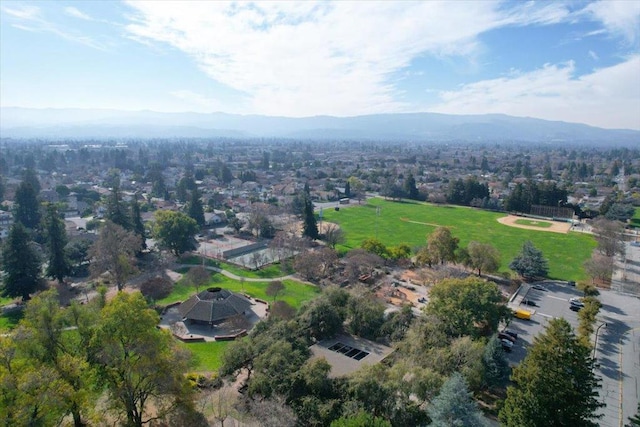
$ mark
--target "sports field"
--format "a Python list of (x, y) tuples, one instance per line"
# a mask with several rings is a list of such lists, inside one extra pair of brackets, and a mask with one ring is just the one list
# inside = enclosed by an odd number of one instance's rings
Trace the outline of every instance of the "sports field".
[(376, 237), (386, 245), (391, 246), (405, 243), (412, 246), (426, 245), (426, 237), (438, 226), (450, 227), (453, 235), (459, 238), (461, 247), (473, 240), (494, 245), (500, 251), (502, 260), (500, 271), (508, 271), (508, 264), (518, 254), (525, 240), (531, 240), (549, 261), (549, 278), (576, 281), (586, 279), (586, 275), (583, 270), (583, 263), (589, 258), (596, 245), (595, 241), (591, 235), (579, 233), (550, 233), (543, 229), (531, 230), (512, 227), (498, 223), (498, 219), (506, 214), (453, 206), (443, 206), (412, 202), (392, 202), (376, 198), (369, 200), (367, 204), (338, 211), (324, 210), (324, 220), (338, 223), (345, 232), (346, 242), (337, 249), (344, 251), (358, 247), (365, 238)]

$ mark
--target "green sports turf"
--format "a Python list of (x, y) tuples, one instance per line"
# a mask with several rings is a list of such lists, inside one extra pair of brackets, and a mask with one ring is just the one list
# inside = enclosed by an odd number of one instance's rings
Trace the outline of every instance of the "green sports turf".
[(446, 226), (451, 228), (452, 234), (460, 239), (460, 246), (465, 246), (473, 240), (494, 245), (501, 253), (501, 271), (508, 271), (508, 266), (512, 259), (519, 253), (524, 242), (530, 239), (549, 261), (549, 277), (564, 280), (582, 280), (586, 278), (582, 264), (589, 258), (596, 243), (591, 235), (578, 233), (561, 234), (544, 231), (520, 229), (501, 224), (496, 220), (506, 214), (463, 207), (434, 205), (414, 202), (393, 202), (375, 198), (360, 206), (354, 206), (337, 211), (325, 210), (324, 220), (339, 223), (345, 233), (346, 242), (337, 248), (342, 252), (358, 247), (365, 238), (376, 237), (388, 246), (404, 243), (414, 246), (425, 246), (427, 236), (438, 226)]
[(535, 227), (544, 228), (550, 228), (552, 225), (552, 223), (543, 221), (539, 221), (523, 219), (516, 219), (515, 222), (516, 224)]

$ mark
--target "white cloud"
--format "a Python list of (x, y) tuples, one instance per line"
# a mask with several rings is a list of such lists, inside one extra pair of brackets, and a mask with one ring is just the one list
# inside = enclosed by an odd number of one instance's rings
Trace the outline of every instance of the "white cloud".
[[(41, 9), (35, 6), (27, 5), (22, 5), (16, 8), (11, 8), (5, 7), (1, 9), (13, 18), (12, 27), (26, 31), (35, 32), (50, 33), (62, 38), (71, 42), (78, 43), (96, 49), (105, 50), (106, 46), (90, 37), (62, 28), (58, 25), (44, 18), (43, 14)], [(70, 10), (75, 8), (66, 8)]]
[(65, 7), (64, 11), (67, 15), (80, 19), (88, 21), (93, 21), (94, 19), (90, 16), (86, 14), (78, 9), (74, 7)]
[(430, 111), (454, 114), (472, 114), (503, 113), (518, 116), (529, 116), (551, 120), (559, 120), (573, 122), (584, 122), (604, 128), (621, 128), (640, 129), (640, 55), (635, 55), (621, 63), (607, 68), (596, 69), (591, 73), (575, 78), (575, 67), (573, 62), (557, 65), (546, 64), (543, 68), (526, 73), (515, 72), (511, 75), (496, 79), (482, 81), (464, 85), (458, 90), (439, 93), (442, 103), (430, 109)]
[(596, 61), (599, 60), (599, 57), (596, 52), (592, 51), (594, 50), (589, 50), (588, 53), (589, 57)]
[(606, 1), (601, 1), (589, 4), (583, 11), (594, 19), (601, 22), (608, 32), (613, 35), (623, 37), (629, 44), (637, 46), (640, 41), (640, 2), (631, 0), (615, 1), (608, 0)]
[(392, 82), (392, 74), (405, 70), (419, 55), (452, 56), (467, 57), (471, 62), (482, 47), (476, 36), (489, 30), (509, 25), (546, 24), (566, 19), (569, 13), (563, 4), (513, 3), (506, 6), (494, 1), (444, 2), (262, 2), (252, 3), (132, 1), (128, 3), (136, 12), (127, 28), (131, 36), (140, 41), (165, 43), (186, 53), (213, 79), (247, 95), (251, 100), (250, 112), (294, 116), (322, 114), (348, 115), (409, 110), (411, 106), (398, 102), (398, 92)]

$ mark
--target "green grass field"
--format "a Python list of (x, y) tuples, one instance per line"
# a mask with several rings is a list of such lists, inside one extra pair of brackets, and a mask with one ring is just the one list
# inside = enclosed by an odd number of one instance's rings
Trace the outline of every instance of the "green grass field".
[(193, 357), (191, 363), (191, 367), (194, 371), (198, 372), (217, 371), (222, 363), (222, 354), (231, 342), (229, 341), (185, 343), (178, 340), (178, 345), (191, 351)]
[(537, 227), (542, 228), (550, 228), (552, 224), (553, 223), (542, 221), (531, 220), (523, 219), (517, 219), (516, 218), (515, 223), (521, 225)]
[[(509, 271), (508, 264), (519, 253), (524, 242), (530, 239), (549, 261), (549, 277), (557, 279), (578, 281), (586, 278), (582, 265), (591, 255), (596, 243), (591, 235), (576, 233), (561, 234), (542, 231), (521, 229), (500, 224), (496, 220), (506, 214), (453, 206), (440, 206), (422, 203), (386, 201), (380, 198), (370, 199), (366, 205), (346, 208), (339, 211), (325, 210), (324, 220), (339, 223), (345, 232), (346, 242), (337, 248), (342, 252), (358, 247), (365, 238), (376, 237), (385, 244), (391, 246), (405, 243), (411, 246), (421, 246), (426, 244), (426, 237), (438, 226), (449, 226), (454, 236), (460, 238), (460, 245), (465, 246), (473, 240), (494, 245), (501, 253), (501, 271)], [(375, 213), (380, 206), (380, 215)]]
[[(264, 279), (281, 277), (287, 275), (281, 271), (279, 263), (266, 266), (257, 271), (248, 269), (226, 262), (217, 260), (207, 259), (205, 263), (208, 266), (216, 267), (228, 271), (241, 277), (252, 278), (264, 278)], [(200, 257), (194, 255), (186, 258), (180, 261), (185, 264), (199, 265), (203, 262)]]
[[(209, 286), (218, 286), (236, 292), (245, 292), (253, 297), (270, 301), (272, 297), (268, 297), (265, 292), (268, 282), (261, 282), (247, 281), (243, 282), (229, 278), (219, 273), (212, 273), (211, 278), (207, 286), (200, 287), (201, 290)], [(316, 295), (320, 293), (320, 289), (314, 286), (288, 279), (283, 281), (285, 287), (284, 291), (278, 295), (278, 299), (286, 302), (295, 308), (299, 308), (303, 302), (313, 299)], [(172, 293), (167, 297), (155, 302), (159, 305), (166, 305), (178, 301), (183, 301), (187, 299), (196, 292), (195, 288), (187, 285), (180, 281), (174, 285)]]

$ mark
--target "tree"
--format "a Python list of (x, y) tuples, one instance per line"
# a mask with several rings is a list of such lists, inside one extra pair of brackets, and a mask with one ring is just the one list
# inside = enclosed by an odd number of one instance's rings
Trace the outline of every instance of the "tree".
[(205, 223), (204, 211), (202, 203), (200, 199), (200, 195), (197, 189), (192, 189), (187, 210), (189, 217), (195, 220), (199, 227), (204, 227)]
[(21, 297), (25, 301), (30, 298), (30, 294), (36, 291), (40, 283), (40, 260), (38, 255), (32, 246), (31, 238), (25, 227), (19, 222), (15, 222), (12, 226), (3, 248), (2, 257), (2, 264), (5, 274), (2, 295), (10, 297)]
[(487, 388), (502, 387), (506, 383), (509, 377), (510, 369), (508, 362), (505, 357), (505, 354), (497, 335), (492, 335), (487, 343), (483, 354), (482, 361), (484, 368), (484, 383)]
[(22, 181), (16, 190), (15, 195), (15, 199), (14, 218), (16, 222), (20, 222), (27, 228), (34, 229), (38, 226), (40, 219), (39, 203), (37, 199), (37, 193), (32, 184), (26, 181)]
[(144, 281), (140, 286), (140, 291), (144, 297), (153, 300), (157, 300), (162, 299), (170, 295), (170, 294), (173, 289), (173, 282), (167, 277), (157, 276)]
[(500, 321), (508, 317), (508, 310), (502, 302), (502, 294), (495, 283), (472, 277), (465, 279), (446, 279), (434, 285), (430, 292), (430, 298), (426, 308), (426, 313), (435, 315), (446, 324), (445, 329), (448, 334), (453, 337), (465, 335), (477, 336), (482, 331), (496, 331)]
[(455, 253), (459, 243), (459, 239), (451, 234), (451, 230), (447, 227), (437, 227), (427, 240), (427, 249), (434, 263), (444, 264), (446, 262), (455, 262)]
[(526, 241), (523, 245), (521, 252), (515, 257), (509, 265), (509, 268), (513, 270), (523, 277), (526, 278), (545, 277), (548, 272), (548, 264), (541, 251), (536, 248), (531, 241)]
[(313, 203), (308, 195), (304, 200), (303, 228), (303, 235), (313, 240), (317, 239), (319, 235), (317, 223), (314, 212), (313, 207)]
[(244, 221), (239, 218), (235, 216), (229, 220), (229, 226), (231, 226), (237, 234), (238, 234), (244, 225)]
[[(82, 307), (77, 304), (67, 309), (61, 309), (56, 290), (51, 290), (40, 294), (30, 301), (26, 308), (24, 318), (20, 323), (15, 337), (17, 349), (25, 355), (38, 371), (48, 371), (51, 376), (45, 379), (56, 385), (47, 391), (57, 404), (56, 408), (50, 408), (51, 412), (59, 417), (71, 414), (76, 427), (85, 426), (86, 415), (89, 411), (93, 393), (92, 378), (93, 370), (87, 361), (85, 327), (92, 325), (91, 317), (86, 307)], [(78, 333), (71, 334), (67, 332), (70, 326), (78, 329)]]
[(379, 240), (375, 238), (367, 238), (361, 243), (361, 248), (370, 253), (377, 255), (382, 258), (386, 258), (388, 255), (388, 250), (386, 246)]
[(482, 276), (482, 270), (486, 273), (492, 273), (498, 270), (500, 263), (500, 255), (497, 249), (493, 245), (480, 243), (481, 242), (471, 241), (466, 249), (469, 256), (468, 261), (468, 265), (478, 271), (478, 276)]
[(524, 360), (514, 369), (512, 377), (514, 385), (508, 387), (504, 405), (499, 414), (501, 422), (507, 427), (568, 426), (598, 426), (596, 410), (603, 405), (599, 401), (597, 389), (599, 385), (594, 370), (594, 361), (590, 356), (591, 350), (582, 344), (574, 334), (569, 323), (563, 318), (550, 319), (545, 331), (536, 337), (530, 347)]
[(299, 320), (300, 325), (310, 336), (318, 341), (335, 336), (342, 328), (343, 319), (337, 309), (328, 301), (324, 298), (318, 298), (303, 308)]
[(183, 279), (186, 283), (196, 288), (196, 292), (199, 292), (199, 287), (205, 285), (210, 279), (210, 273), (202, 266), (193, 266), (188, 270)]
[(593, 230), (595, 238), (598, 244), (598, 249), (604, 256), (613, 257), (624, 252), (624, 245), (622, 235), (624, 229), (624, 225), (617, 221), (613, 221), (602, 218), (600, 218), (593, 222)]
[(108, 196), (107, 200), (105, 218), (129, 231), (132, 228), (131, 219), (128, 214), (126, 205), (122, 199), (122, 197), (119, 186), (120, 182), (119, 176), (114, 179), (112, 185), (111, 192)]
[(48, 264), (46, 270), (46, 276), (57, 279), (59, 283), (62, 283), (65, 276), (69, 275), (71, 271), (71, 265), (66, 253), (65, 248), (67, 244), (67, 238), (65, 226), (54, 204), (48, 204), (45, 222), (45, 226), (47, 238), (48, 252)]
[(464, 378), (460, 374), (456, 372), (444, 383), (439, 394), (433, 401), (428, 410), (432, 422), (429, 426), (438, 427), (462, 426), (469, 427), (479, 427), (487, 425), (484, 421), (481, 413), (467, 388)]
[(637, 413), (636, 415), (629, 418), (629, 424), (625, 427), (635, 427), (640, 426), (640, 402), (638, 402)]
[(614, 220), (622, 222), (626, 222), (633, 217), (635, 210), (634, 206), (632, 204), (624, 203), (613, 203), (608, 210), (605, 216), (608, 220)]
[(404, 182), (404, 192), (409, 199), (415, 200), (419, 200), (419, 192), (416, 186), (416, 181), (411, 171)]
[[(102, 309), (95, 332), (90, 344), (92, 359), (98, 368), (99, 376), (104, 382), (110, 394), (114, 406), (126, 416), (127, 425), (140, 427), (152, 420), (160, 418), (165, 415), (189, 394), (188, 385), (184, 375), (187, 368), (188, 355), (178, 349), (167, 332), (160, 330), (156, 327), (159, 321), (157, 313), (149, 308), (141, 294), (137, 293), (120, 293)], [(153, 416), (146, 410), (151, 403), (154, 407)]]
[(324, 239), (326, 243), (330, 248), (335, 249), (336, 244), (341, 244), (345, 242), (345, 238), (343, 230), (336, 224), (332, 223), (325, 223), (324, 232)]
[(344, 416), (340, 418), (335, 420), (331, 423), (330, 427), (391, 427), (391, 423), (388, 421), (382, 418), (374, 416), (361, 410), (354, 415), (348, 416)]
[(273, 301), (275, 304), (278, 294), (284, 290), (285, 288), (284, 284), (280, 281), (279, 280), (276, 280), (269, 282), (265, 291), (265, 295), (273, 297)]
[(94, 277), (98, 276), (106, 272), (110, 274), (115, 282), (118, 290), (122, 290), (127, 278), (135, 272), (135, 254), (139, 252), (141, 246), (141, 242), (139, 236), (110, 221), (106, 221), (100, 230), (98, 239), (91, 247), (89, 251), (91, 259), (90, 269)]
[(348, 309), (348, 325), (349, 331), (355, 335), (370, 339), (375, 339), (379, 336), (381, 328), (384, 322), (384, 315), (385, 307), (377, 299), (365, 294), (350, 298)]
[(613, 257), (607, 256), (595, 251), (594, 251), (590, 259), (585, 262), (584, 265), (585, 272), (592, 278), (592, 284), (597, 280), (604, 282), (610, 281), (614, 265), (614, 261)]
[(147, 248), (146, 241), (146, 231), (142, 219), (140, 211), (140, 204), (135, 196), (131, 202), (131, 217), (132, 231), (140, 237), (142, 243), (140, 248), (143, 250)]
[(198, 226), (195, 220), (181, 212), (162, 210), (164, 211), (156, 211), (155, 215), (154, 236), (158, 239), (162, 246), (167, 247), (173, 253), (178, 256), (185, 252), (195, 249), (196, 245), (194, 237), (198, 230)]

